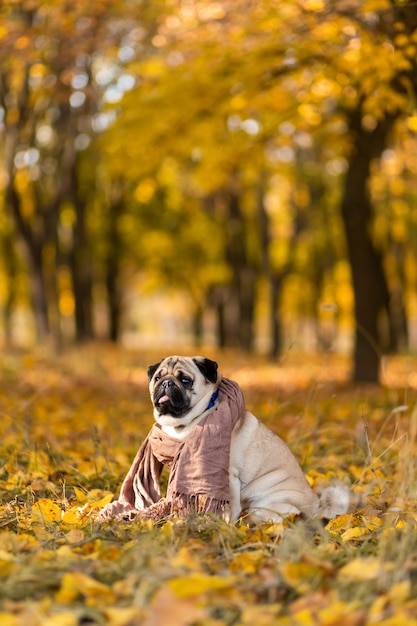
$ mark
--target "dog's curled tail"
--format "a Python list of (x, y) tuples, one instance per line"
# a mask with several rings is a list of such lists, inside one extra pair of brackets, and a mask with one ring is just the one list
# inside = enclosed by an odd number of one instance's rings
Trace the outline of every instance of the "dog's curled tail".
[(340, 484), (333, 484), (335, 485), (330, 485), (323, 489), (320, 495), (319, 512), (320, 517), (326, 519), (331, 519), (337, 516), (347, 513), (350, 503), (350, 490), (346, 485)]

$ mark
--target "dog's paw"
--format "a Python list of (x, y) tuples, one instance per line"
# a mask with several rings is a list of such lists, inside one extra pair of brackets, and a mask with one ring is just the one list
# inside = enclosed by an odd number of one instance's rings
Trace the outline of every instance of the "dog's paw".
[(333, 484), (335, 485), (330, 485), (323, 490), (320, 496), (320, 502), (319, 507), (320, 517), (327, 519), (331, 519), (340, 515), (347, 513), (350, 504), (351, 496), (350, 490), (346, 485), (340, 484)]
[(140, 513), (129, 504), (122, 503), (117, 500), (113, 502), (108, 504), (99, 511), (94, 520), (99, 523), (103, 523), (112, 519), (116, 519), (120, 521), (131, 521)]

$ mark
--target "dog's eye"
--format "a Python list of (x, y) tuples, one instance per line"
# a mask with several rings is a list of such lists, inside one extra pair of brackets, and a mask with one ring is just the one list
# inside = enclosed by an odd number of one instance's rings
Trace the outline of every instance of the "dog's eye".
[(161, 377), (162, 376), (155, 376), (154, 379), (155, 382), (159, 381)]
[(192, 380), (186, 377), (183, 377), (181, 380), (182, 383), (184, 387), (190, 387), (192, 384)]

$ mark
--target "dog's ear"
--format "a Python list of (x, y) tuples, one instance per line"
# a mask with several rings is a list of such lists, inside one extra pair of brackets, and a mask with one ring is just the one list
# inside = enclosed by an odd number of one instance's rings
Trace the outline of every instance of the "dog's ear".
[(149, 381), (151, 380), (154, 374), (159, 367), (162, 361), (156, 364), (149, 366), (147, 372)]
[(214, 361), (203, 357), (201, 358), (193, 358), (194, 362), (200, 371), (206, 378), (208, 380), (214, 384), (217, 380), (217, 374), (218, 364)]

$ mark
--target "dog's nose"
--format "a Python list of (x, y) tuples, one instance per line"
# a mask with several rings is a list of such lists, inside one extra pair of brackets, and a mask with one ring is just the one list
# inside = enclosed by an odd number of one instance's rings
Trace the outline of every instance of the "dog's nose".
[(167, 380), (162, 383), (162, 387), (165, 389), (173, 385), (173, 381), (169, 380)]

